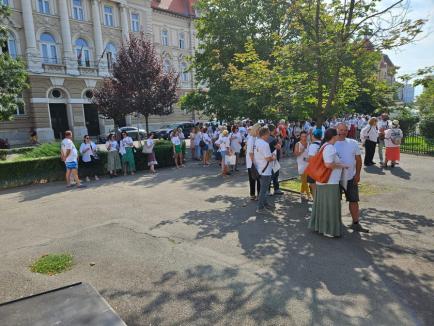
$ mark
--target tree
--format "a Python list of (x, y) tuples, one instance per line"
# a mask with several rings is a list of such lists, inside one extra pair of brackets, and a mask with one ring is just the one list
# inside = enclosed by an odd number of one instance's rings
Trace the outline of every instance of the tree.
[(100, 89), (95, 91), (93, 102), (97, 105), (99, 111), (108, 117), (115, 119), (130, 113), (142, 114), (145, 118), (147, 132), (149, 132), (149, 127), (148, 123), (150, 115), (167, 115), (173, 112), (173, 106), (177, 100), (177, 96), (178, 74), (172, 71), (164, 73), (159, 59), (156, 54), (151, 42), (146, 39), (143, 32), (138, 37), (131, 33), (129, 36), (129, 41), (121, 47), (117, 55), (116, 62), (113, 68), (113, 72), (112, 77), (108, 78)]
[(424, 83), (424, 88), (422, 93), (417, 97), (416, 104), (421, 114), (421, 115), (425, 116), (434, 115), (434, 76), (431, 76), (431, 78), (427, 78), (425, 82)]
[(201, 90), (197, 90), (187, 93), (180, 97), (178, 104), (181, 109), (187, 111), (185, 112), (193, 113), (194, 116), (196, 112), (202, 112), (206, 115), (211, 116), (212, 112), (207, 94)]
[[(343, 1), (337, 0), (329, 1), (321, 0), (265, 1), (259, 5), (252, 1), (241, 2), (241, 12), (231, 0), (221, 1), (203, 0), (199, 3), (204, 14), (199, 23), (198, 32), (203, 52), (196, 56), (195, 61), (199, 75), (210, 88), (209, 94), (223, 95), (227, 93), (227, 89), (219, 87), (211, 78), (213, 72), (214, 78), (228, 84), (231, 91), (243, 95), (244, 104), (252, 103), (251, 107), (257, 106), (257, 111), (265, 108), (264, 115), (282, 114), (286, 111), (289, 115), (295, 110), (320, 120), (347, 109), (348, 104), (357, 100), (358, 96), (370, 86), (372, 95), (375, 88), (371, 87), (378, 71), (378, 63), (373, 65), (371, 60), (380, 50), (393, 48), (413, 41), (421, 31), (424, 20), (409, 21), (402, 13), (393, 11), (404, 4), (404, 0), (396, 0), (386, 8), (379, 9), (380, 0), (357, 1), (353, 0)], [(367, 73), (360, 73), (359, 65), (365, 62), (371, 64)], [(230, 31), (234, 24), (241, 24), (241, 30)], [(216, 17), (224, 17), (223, 26), (215, 21)], [(267, 17), (262, 9), (266, 6), (270, 10)], [(371, 46), (367, 47), (367, 39)], [(243, 48), (240, 52), (241, 43)]]
[[(27, 74), (23, 60), (17, 60), (11, 57), (7, 52), (0, 53), (0, 121), (11, 119), (17, 111), (17, 108), (23, 106), (24, 102), (20, 99), (22, 96), (22, 92), (28, 87), (27, 80)], [(4, 48), (8, 38), (9, 32), (6, 25), (2, 23), (7, 21), (10, 11), (8, 7), (0, 4), (0, 48)]]

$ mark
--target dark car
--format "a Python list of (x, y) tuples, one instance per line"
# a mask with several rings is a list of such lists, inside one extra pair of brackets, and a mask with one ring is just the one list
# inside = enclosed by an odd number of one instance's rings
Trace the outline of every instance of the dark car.
[(171, 132), (175, 129), (181, 128), (185, 138), (188, 138), (192, 129), (193, 129), (195, 125), (193, 123), (189, 122), (184, 122), (186, 123), (177, 123), (165, 125), (160, 128), (152, 132), (156, 135), (156, 138), (169, 139), (170, 135)]

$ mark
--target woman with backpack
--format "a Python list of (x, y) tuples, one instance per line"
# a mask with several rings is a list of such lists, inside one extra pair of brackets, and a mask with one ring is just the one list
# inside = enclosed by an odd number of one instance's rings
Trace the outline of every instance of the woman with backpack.
[(399, 126), (399, 120), (392, 120), (392, 128), (385, 131), (385, 138), (386, 156), (384, 166), (386, 169), (388, 166), (388, 162), (391, 161), (391, 167), (394, 168), (396, 164), (396, 162), (400, 160), (400, 147), (401, 141), (403, 137), (403, 133)]
[(324, 172), (328, 172), (331, 174), (321, 182), (316, 181), (316, 190), (309, 227), (311, 229), (322, 234), (340, 238), (342, 234), (341, 199), (340, 182), (343, 170), (347, 165), (341, 164), (334, 145), (338, 139), (337, 130), (330, 128), (326, 130), (321, 148), (317, 155), (311, 159), (311, 162), (317, 158), (322, 161), (321, 168)]
[[(311, 143), (308, 148), (308, 157), (307, 161), (309, 162), (309, 160), (317, 154), (321, 146), (321, 140), (324, 134), (322, 129), (321, 128), (317, 128), (312, 132), (311, 137), (312, 142)], [(310, 176), (307, 176), (307, 182), (309, 186), (311, 195), (313, 199), (315, 195), (315, 190), (316, 186), (314, 178), (313, 180)]]

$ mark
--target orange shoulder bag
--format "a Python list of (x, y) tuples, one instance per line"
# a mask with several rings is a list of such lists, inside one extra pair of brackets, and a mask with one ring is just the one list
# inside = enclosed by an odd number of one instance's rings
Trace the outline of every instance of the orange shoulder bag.
[(323, 158), (323, 152), (326, 146), (329, 146), (325, 144), (317, 154), (309, 159), (308, 165), (305, 170), (305, 174), (306, 174), (316, 181), (322, 183), (327, 183), (329, 179), (332, 172), (332, 169), (326, 167)]

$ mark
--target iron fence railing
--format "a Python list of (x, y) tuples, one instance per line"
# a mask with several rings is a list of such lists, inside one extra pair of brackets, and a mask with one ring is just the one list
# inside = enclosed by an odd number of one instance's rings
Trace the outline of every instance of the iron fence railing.
[(434, 156), (434, 139), (430, 139), (416, 132), (414, 132), (404, 136), (401, 143), (401, 150), (402, 152), (415, 154), (424, 155)]

